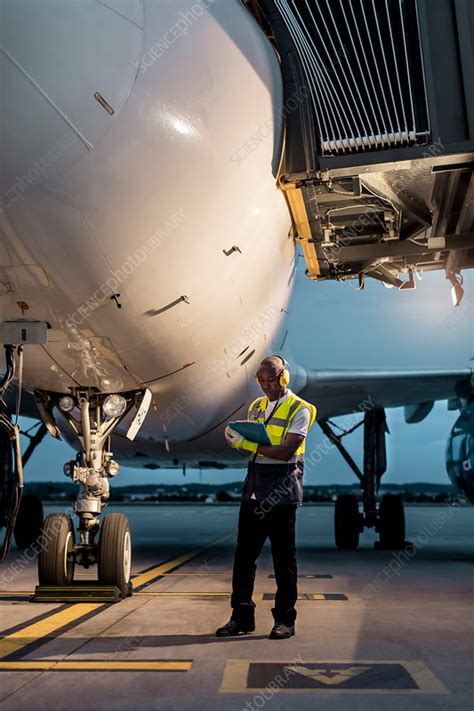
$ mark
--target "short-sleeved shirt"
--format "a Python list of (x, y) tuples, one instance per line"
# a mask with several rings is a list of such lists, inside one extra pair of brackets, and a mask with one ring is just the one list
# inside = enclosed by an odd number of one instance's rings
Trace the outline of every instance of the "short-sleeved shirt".
[[(295, 414), (287, 433), (289, 433), (307, 436), (310, 420), (310, 413), (307, 408), (303, 408)], [(259, 464), (281, 464), (281, 460), (268, 457), (258, 454), (254, 461)], [(267, 420), (275, 407), (277, 401), (268, 401), (268, 402), (265, 412), (265, 421)], [(279, 399), (278, 403), (279, 405), (285, 401), (293, 394), (291, 390), (287, 389), (287, 392)]]
[[(287, 433), (302, 435), (306, 437), (308, 431), (310, 420), (310, 413), (307, 408), (303, 408), (297, 412), (293, 418)], [(255, 458), (255, 463), (259, 464), (278, 465), (282, 465), (282, 461), (277, 459), (272, 458), (257, 454)], [(274, 409), (276, 409), (276, 401), (269, 401), (265, 410), (265, 421), (267, 420)], [(278, 400), (278, 406), (294, 393), (287, 388), (287, 392)], [(250, 499), (256, 499), (255, 493), (252, 493)]]

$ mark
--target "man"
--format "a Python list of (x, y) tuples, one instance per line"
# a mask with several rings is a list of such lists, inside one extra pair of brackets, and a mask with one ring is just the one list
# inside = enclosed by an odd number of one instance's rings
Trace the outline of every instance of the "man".
[(244, 484), (239, 517), (237, 545), (234, 558), (231, 601), (232, 613), (230, 621), (216, 631), (216, 636), (234, 636), (251, 632), (255, 627), (253, 592), (257, 560), (267, 537), (270, 539), (277, 590), (273, 609), (274, 625), (270, 635), (271, 639), (290, 638), (295, 632), (297, 589), (297, 572), (295, 538), (296, 508), (302, 504), (302, 485), (305, 438), (316, 417), (316, 407), (302, 400), (287, 387), (290, 377), (287, 362), (279, 356), (271, 355), (264, 359), (257, 370), (256, 378), (264, 394), (249, 406), (248, 419), (264, 423), (272, 445), (262, 445), (251, 442), (229, 427), (224, 431), (228, 444), (242, 454), (251, 455)]

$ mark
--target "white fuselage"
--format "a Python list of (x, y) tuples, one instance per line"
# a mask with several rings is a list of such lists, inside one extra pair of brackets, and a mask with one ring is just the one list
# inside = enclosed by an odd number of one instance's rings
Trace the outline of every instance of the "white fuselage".
[(251, 377), (265, 354), (281, 350), (285, 315), (295, 272), (295, 250), (288, 210), (275, 178), (282, 148), (282, 86), (278, 57), (256, 23), (238, 0), (144, 0), (60, 2), (53, 0), (2, 0), (1, 61), (3, 102), (0, 234), (0, 321), (22, 318), (47, 321), (51, 326), (47, 345), (25, 347), (25, 386), (64, 393), (74, 386), (92, 386), (108, 393), (148, 387), (152, 390), (155, 404), (133, 446), (118, 434), (113, 448), (138, 466), (153, 461), (218, 459), (225, 452), (221, 425), (232, 417), (245, 416), (245, 407), (258, 390)]

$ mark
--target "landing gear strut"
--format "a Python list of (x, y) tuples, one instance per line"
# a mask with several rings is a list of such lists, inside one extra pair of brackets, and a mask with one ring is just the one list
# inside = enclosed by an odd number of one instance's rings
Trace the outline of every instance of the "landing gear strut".
[(18, 393), (16, 406), (17, 414), (16, 421), (13, 425), (3, 397), (11, 384), (18, 368), (20, 384), (17, 392), (21, 393), (21, 379), (23, 356), (23, 346), (5, 345), (5, 356), (6, 370), (0, 385), (0, 460), (2, 469), (0, 483), (0, 526), (5, 527), (5, 532), (0, 552), (0, 562), (4, 560), (9, 552), (19, 513), (23, 489), (23, 473), (20, 440), (20, 429), (18, 424), (19, 406), (19, 395)]
[[(380, 541), (375, 543), (375, 547), (396, 549), (405, 547), (405, 517), (401, 497), (388, 494), (383, 496), (377, 510), (377, 496), (382, 475), (386, 472), (386, 455), (385, 436), (388, 431), (384, 409), (375, 409), (365, 412), (363, 420), (354, 427), (337, 435), (332, 428), (333, 423), (323, 420), (318, 422), (324, 433), (334, 444), (359, 479), (363, 502), (363, 513), (359, 512), (358, 500), (354, 495), (342, 495), (337, 498), (335, 512), (335, 541), (338, 549), (353, 550), (358, 546), (360, 533), (366, 528), (374, 528), (379, 534)], [(360, 470), (341, 442), (342, 438), (363, 424), (364, 426), (364, 458), (363, 471)]]
[[(41, 533), (43, 525), (43, 508), (41, 500), (38, 495), (30, 494), (23, 494), (21, 500), (14, 530), (15, 543), (19, 549), (26, 549), (31, 546), (37, 541)], [(22, 457), (22, 465), (23, 469), (36, 449), (43, 440), (47, 432), (46, 426), (41, 422), (38, 428), (36, 422), (33, 427), (26, 431), (21, 433), (29, 438), (30, 442)], [(32, 435), (29, 434), (31, 429), (37, 427), (36, 432)]]
[[(0, 528), (5, 527), (5, 533), (0, 555), (0, 562), (4, 560), (9, 551), (13, 536), (18, 549), (25, 549), (31, 546), (38, 538), (41, 532), (43, 521), (43, 510), (41, 500), (37, 495), (23, 494), (23, 469), (36, 448), (41, 442), (47, 430), (41, 423), (34, 435), (29, 435), (29, 431), (20, 433), (18, 422), (20, 407), (23, 355), (23, 347), (6, 344), (5, 349), (6, 370), (0, 386)], [(16, 422), (12, 422), (9, 408), (4, 397), (16, 374), (19, 378), (14, 405), (16, 411)], [(31, 441), (22, 457), (20, 442), (20, 434), (26, 435)]]
[(73, 512), (79, 517), (78, 533), (80, 538), (75, 542), (74, 529), (71, 517), (65, 514), (54, 514), (47, 517), (44, 527), (45, 543), (39, 555), (39, 585), (52, 586), (70, 584), (73, 580), (75, 564), (87, 568), (98, 562), (98, 576), (100, 584), (116, 586), (123, 596), (131, 594), (131, 539), (127, 517), (119, 512), (105, 515), (100, 527), (99, 516), (106, 506), (110, 491), (109, 480), (119, 472), (119, 464), (112, 459), (113, 454), (110, 450), (110, 435), (135, 405), (138, 410), (128, 430), (128, 437), (133, 438), (145, 416), (151, 399), (151, 394), (148, 390), (128, 393), (105, 395), (85, 387), (70, 395), (42, 394), (43, 411), (51, 413), (53, 407), (58, 408), (79, 440), (81, 448), (75, 460), (68, 462), (64, 465), (64, 473), (80, 486)]

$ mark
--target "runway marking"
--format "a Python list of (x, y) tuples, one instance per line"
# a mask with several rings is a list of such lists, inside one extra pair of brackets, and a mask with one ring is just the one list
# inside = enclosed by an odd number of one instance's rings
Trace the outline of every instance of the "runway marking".
[(343, 661), (321, 660), (297, 663), (293, 660), (288, 662), (282, 661), (229, 659), (226, 664), (220, 689), (221, 693), (273, 694), (277, 693), (329, 693), (336, 694), (352, 693), (403, 694), (438, 693), (447, 694), (451, 693), (422, 661), (371, 660), (357, 660)]
[(294, 665), (296, 666), (290, 667), (295, 673), (302, 675), (326, 685), (334, 686), (339, 685), (348, 680), (371, 669), (371, 667), (363, 666), (358, 667), (354, 666), (345, 668), (329, 669), (314, 669), (303, 666)]
[[(344, 594), (340, 593), (298, 593), (298, 600), (325, 601), (347, 601), (348, 597)], [(275, 600), (275, 593), (264, 593), (262, 599), (265, 600)]]
[(190, 670), (192, 666), (192, 660), (152, 660), (130, 661), (113, 661), (97, 659), (93, 661), (20, 661), (4, 662), (0, 660), (0, 671), (96, 671), (161, 671), (184, 672)]
[[(158, 597), (207, 598), (229, 598), (231, 593), (227, 591), (222, 592), (208, 591), (146, 591), (133, 593), (138, 596), (151, 597)], [(348, 601), (347, 595), (341, 593), (298, 593), (298, 600), (303, 601)], [(275, 593), (254, 593), (253, 597), (255, 601), (266, 601), (275, 599)]]
[(211, 576), (228, 576), (226, 577), (232, 576), (232, 571), (227, 572), (229, 573), (161, 573), (162, 577), (169, 576), (202, 576), (206, 577)]
[(99, 604), (87, 604), (81, 603), (76, 605), (68, 606), (58, 611), (54, 611), (43, 619), (25, 626), (18, 630), (0, 639), (0, 661), (11, 655), (43, 638), (49, 638), (58, 634), (64, 627), (68, 627), (73, 622), (79, 623), (85, 616), (103, 606)]
[[(303, 575), (298, 574), (298, 579), (333, 579), (333, 575), (327, 574), (301, 574)], [(267, 577), (274, 579), (276, 575), (272, 574), (271, 574)]]
[[(187, 671), (191, 666), (192, 662), (188, 660), (174, 660), (173, 664), (182, 666), (171, 669), (169, 660), (144, 660), (139, 662), (121, 661), (106, 662), (98, 660), (84, 662), (27, 660), (29, 661), (20, 661), (25, 655), (66, 631), (75, 627), (89, 617), (94, 616), (110, 606), (103, 603), (74, 603), (65, 605), (39, 616), (35, 621), (12, 630), (0, 637), (0, 671), (37, 669), (45, 671), (84, 670), (150, 670)], [(207, 544), (141, 573), (134, 577), (134, 584), (139, 590), (157, 580), (164, 574), (188, 562), (210, 548), (234, 536), (236, 532), (235, 528), (227, 534)], [(6, 591), (5, 595), (13, 595)]]
[(134, 577), (133, 580), (134, 589), (138, 591), (154, 582), (163, 575), (171, 571), (198, 556), (202, 553), (210, 548), (235, 536), (236, 529), (223, 536), (210, 542), (210, 543), (190, 551), (182, 555), (175, 559), (159, 565)]
[(230, 597), (230, 592), (213, 592), (215, 591), (207, 592), (203, 591), (193, 592), (161, 591), (149, 591), (144, 592), (139, 592), (134, 594), (138, 596), (151, 597), (223, 597), (227, 598)]

